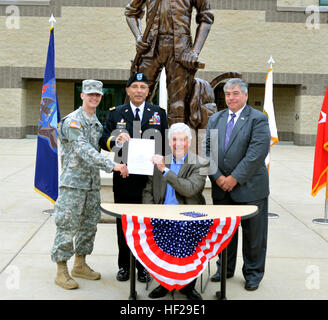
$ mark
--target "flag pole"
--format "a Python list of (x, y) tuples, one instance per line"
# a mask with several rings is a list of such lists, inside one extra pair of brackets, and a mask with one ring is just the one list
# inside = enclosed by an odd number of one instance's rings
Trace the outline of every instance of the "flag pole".
[(322, 224), (327, 225), (328, 223), (328, 173), (327, 171), (326, 182), (326, 187), (325, 204), (325, 209), (324, 218), (317, 218), (312, 220), (312, 222), (318, 224)]
[(51, 16), (49, 20), (49, 21), (51, 28), (53, 28), (55, 23), (56, 23), (56, 21), (53, 14), (51, 14)]
[[(278, 214), (269, 212), (268, 214), (268, 218), (271, 219), (278, 219), (279, 217), (279, 215)], [(268, 62), (268, 63), (270, 67), (271, 70), (273, 67), (273, 65), (275, 62), (272, 56), (270, 56), (270, 58)], [(271, 144), (270, 142), (270, 146), (269, 155), (271, 152)]]
[[(50, 27), (50, 31), (53, 27), (54, 29), (54, 23), (55, 25), (56, 21), (52, 12), (50, 19), (49, 18)], [(43, 214), (51, 216), (54, 214), (54, 208), (52, 209), (47, 209), (42, 211)]]

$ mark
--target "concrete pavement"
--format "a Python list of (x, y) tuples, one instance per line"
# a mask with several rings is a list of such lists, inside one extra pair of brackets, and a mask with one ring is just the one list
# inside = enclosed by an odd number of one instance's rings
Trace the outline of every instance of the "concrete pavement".
[[(36, 145), (36, 139), (9, 140), (3, 139), (0, 143), (0, 300), (12, 299), (16, 300), (37, 299), (46, 300), (69, 299), (126, 300), (129, 292), (129, 282), (119, 283), (115, 278), (117, 271), (117, 250), (115, 225), (109, 217), (104, 217), (98, 227), (93, 254), (87, 258), (91, 267), (102, 274), (102, 278), (96, 282), (76, 278), (81, 288), (71, 291), (67, 291), (53, 284), (57, 266), (51, 261), (49, 252), (53, 242), (55, 231), (54, 217), (43, 213), (47, 209), (52, 209), (53, 205), (46, 199), (34, 191), (34, 176)], [(236, 273), (233, 278), (227, 280), (227, 299), (232, 300), (324, 300), (328, 299), (328, 225), (319, 225), (312, 222), (313, 218), (324, 218), (324, 195), (323, 189), (314, 199), (311, 194), (314, 147), (301, 147), (284, 143), (279, 143), (272, 148), (271, 158), (269, 211), (279, 215), (279, 219), (269, 219), (268, 247), (265, 276), (258, 290), (251, 292), (245, 291), (242, 270), (241, 243), (239, 246)], [(137, 283), (138, 299), (149, 300), (148, 293), (158, 284), (153, 279), (147, 292), (144, 284)], [(219, 288), (219, 284), (210, 282), (202, 295), (205, 300), (215, 300), (215, 293)], [(108, 177), (104, 177), (104, 188), (102, 195), (104, 201), (110, 201), (111, 197)], [(215, 259), (211, 259), (211, 274), (216, 271)], [(181, 294), (177, 293), (173, 297), (177, 300), (186, 300)], [(170, 300), (173, 298), (169, 295), (162, 300)], [(204, 191), (208, 199), (209, 190)], [(207, 269), (203, 277), (207, 279)], [(199, 289), (200, 280), (195, 287)]]

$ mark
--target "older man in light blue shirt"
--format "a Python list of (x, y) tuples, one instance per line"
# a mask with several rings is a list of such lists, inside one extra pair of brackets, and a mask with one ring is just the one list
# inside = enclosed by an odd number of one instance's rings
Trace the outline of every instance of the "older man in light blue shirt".
[[(183, 123), (175, 123), (170, 128), (168, 133), (169, 145), (173, 154), (164, 157), (156, 154), (153, 158), (153, 163), (155, 164), (154, 175), (149, 177), (145, 188), (143, 192), (143, 203), (164, 204), (205, 204), (205, 200), (202, 194), (205, 185), (207, 173), (207, 168), (209, 164), (208, 160), (203, 159), (189, 151), (192, 135), (189, 127)], [(196, 279), (180, 290), (181, 293), (186, 295), (188, 300), (202, 300), (201, 296), (195, 289)], [(167, 294), (168, 290), (160, 285), (149, 294), (149, 298), (158, 298), (163, 297)]]
[[(178, 176), (179, 172), (184, 161), (187, 156), (187, 154), (181, 159), (175, 159), (175, 158), (172, 154), (172, 159), (171, 164), (169, 169), (167, 168), (164, 169), (164, 174), (162, 175), (166, 176), (168, 171), (170, 170), (173, 172)], [(165, 197), (164, 204), (179, 204), (179, 202), (177, 201), (174, 188), (169, 184), (168, 184), (166, 188), (166, 192)]]

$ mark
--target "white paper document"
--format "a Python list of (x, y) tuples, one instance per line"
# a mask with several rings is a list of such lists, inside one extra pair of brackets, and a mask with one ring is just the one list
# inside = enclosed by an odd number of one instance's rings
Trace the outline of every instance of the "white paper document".
[(130, 174), (153, 175), (154, 170), (154, 166), (151, 160), (155, 152), (155, 139), (129, 139), (128, 150), (127, 165), (129, 173)]

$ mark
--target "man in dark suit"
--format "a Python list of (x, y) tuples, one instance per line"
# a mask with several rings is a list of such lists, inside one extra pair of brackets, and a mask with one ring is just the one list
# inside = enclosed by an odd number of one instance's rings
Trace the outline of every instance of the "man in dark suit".
[[(246, 281), (245, 290), (256, 290), (264, 275), (267, 242), (269, 185), (267, 169), (265, 165), (265, 158), (268, 154), (270, 143), (270, 131), (266, 115), (247, 105), (248, 93), (247, 83), (240, 79), (231, 79), (224, 85), (225, 98), (228, 109), (219, 112), (210, 117), (206, 133), (206, 153), (211, 161), (209, 172), (209, 177), (212, 183), (212, 192), (213, 204), (230, 205), (250, 204), (258, 206), (258, 214), (251, 218), (240, 222), (243, 229), (243, 246), (242, 250), (244, 263), (242, 271)], [(232, 277), (235, 271), (238, 240), (238, 229), (228, 246), (228, 254), (227, 277)], [(214, 281), (220, 281), (220, 263), (218, 260), (218, 271), (210, 280)]]
[[(194, 154), (188, 151), (191, 144), (192, 135), (189, 127), (183, 123), (175, 123), (170, 128), (168, 134), (169, 145), (171, 149), (172, 153), (164, 157), (158, 154), (154, 156), (152, 160), (155, 165), (153, 176), (149, 176), (147, 184), (143, 192), (143, 203), (156, 204), (205, 204), (205, 199), (202, 193), (205, 185), (207, 174), (207, 169), (209, 164), (208, 160), (201, 158)], [(180, 292), (186, 295), (189, 300), (202, 300), (201, 296), (195, 289), (196, 279), (180, 290)], [(150, 298), (157, 298), (164, 297), (169, 291), (159, 284), (149, 295)]]
[[(145, 101), (149, 93), (148, 81), (145, 75), (141, 73), (137, 73), (132, 75), (128, 81), (126, 87), (126, 92), (130, 99), (130, 103), (115, 107), (110, 108), (103, 134), (99, 142), (102, 149), (115, 152), (115, 161), (119, 163), (126, 163), (127, 157), (126, 147), (130, 138), (149, 138), (154, 137), (156, 152), (162, 154), (164, 149), (165, 135), (165, 129), (167, 129), (167, 119), (165, 110), (157, 106), (150, 104)], [(113, 174), (113, 181), (114, 203), (142, 203), (142, 191), (146, 184), (147, 176), (142, 175), (130, 174), (127, 178), (123, 178), (118, 174)], [(121, 219), (116, 219), (119, 250), (118, 261), (119, 270), (116, 278), (120, 281), (125, 281), (129, 279), (130, 261), (130, 251), (127, 245), (122, 228)], [(138, 270), (138, 281), (145, 282), (150, 276), (137, 260), (136, 266)]]

